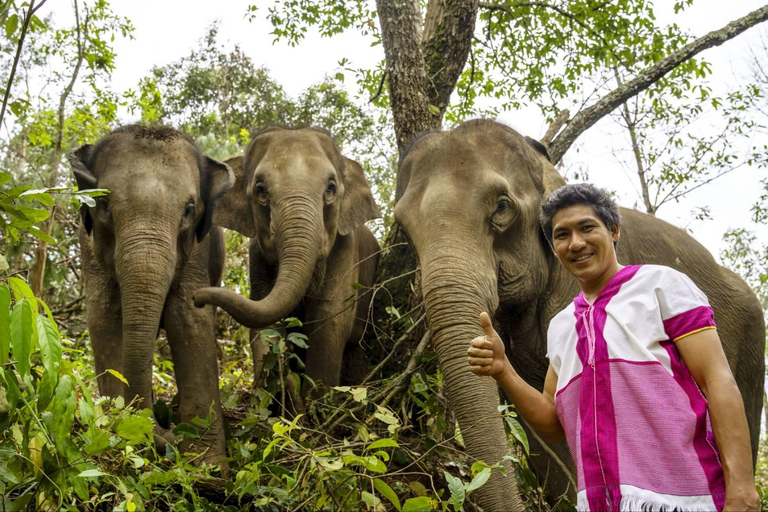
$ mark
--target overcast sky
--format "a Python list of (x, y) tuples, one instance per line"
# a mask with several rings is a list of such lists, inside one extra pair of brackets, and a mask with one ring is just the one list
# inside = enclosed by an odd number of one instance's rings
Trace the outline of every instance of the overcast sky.
[[(117, 62), (112, 85), (117, 92), (136, 87), (139, 79), (147, 74), (152, 66), (170, 63), (186, 55), (197, 46), (211, 22), (220, 20), (220, 40), (231, 46), (237, 44), (258, 64), (268, 68), (273, 76), (294, 98), (307, 87), (336, 72), (341, 57), (351, 59), (350, 67), (373, 67), (383, 56), (382, 46), (370, 47), (371, 40), (358, 35), (354, 30), (330, 39), (311, 34), (298, 46), (293, 48), (284, 43), (273, 44), (265, 14), (272, 0), (230, 0), (215, 2), (191, 0), (111, 0), (112, 7), (118, 14), (128, 17), (135, 27), (134, 40), (116, 40)], [(758, 199), (760, 192), (759, 180), (768, 176), (768, 171), (743, 168), (692, 194), (677, 204), (665, 205), (659, 212), (659, 217), (692, 231), (695, 237), (717, 255), (723, 247), (722, 235), (728, 228), (741, 227), (756, 230), (750, 222), (749, 208)], [(613, 153), (628, 146), (626, 137), (616, 124), (606, 118), (580, 138), (566, 156), (571, 171), (576, 168), (586, 169), (592, 182), (617, 192), (623, 206), (633, 206), (638, 199), (636, 178), (617, 162)], [(660, 22), (675, 22), (699, 36), (762, 6), (765, 0), (698, 0), (681, 16), (673, 16), (671, 0), (655, 1)], [(713, 74), (710, 83), (715, 92), (724, 92), (735, 85), (747, 83), (749, 46), (759, 44), (761, 35), (768, 38), (768, 28), (757, 27), (718, 48), (708, 50), (701, 56), (713, 64)], [(504, 115), (500, 119), (524, 134), (538, 139), (546, 130), (546, 121), (534, 108)], [(692, 209), (702, 204), (710, 207), (713, 221), (692, 221)], [(68, 16), (67, 0), (47, 3), (44, 9), (56, 9), (56, 16)], [(257, 4), (260, 10), (255, 21), (249, 22), (246, 17), (248, 4)], [(764, 242), (768, 242), (768, 227), (757, 231)]]

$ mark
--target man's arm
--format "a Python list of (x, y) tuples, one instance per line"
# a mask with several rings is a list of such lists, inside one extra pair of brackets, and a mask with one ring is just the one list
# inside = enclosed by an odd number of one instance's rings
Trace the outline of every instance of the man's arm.
[(726, 495), (725, 510), (759, 510), (760, 500), (755, 488), (749, 431), (742, 398), (729, 367), (716, 330), (708, 329), (687, 336), (677, 340), (675, 344), (685, 365), (707, 399), (710, 419), (724, 472), (726, 487)]
[(490, 376), (494, 378), (514, 404), (516, 409), (531, 427), (548, 442), (554, 443), (564, 438), (564, 432), (557, 416), (554, 404), (554, 394), (556, 390), (558, 378), (550, 364), (542, 393), (525, 382), (514, 369), (505, 355), (503, 342), (493, 328), (488, 314), (483, 312), (480, 316), (480, 323), (487, 335), (471, 340), (468, 356), (471, 371), (480, 376)]

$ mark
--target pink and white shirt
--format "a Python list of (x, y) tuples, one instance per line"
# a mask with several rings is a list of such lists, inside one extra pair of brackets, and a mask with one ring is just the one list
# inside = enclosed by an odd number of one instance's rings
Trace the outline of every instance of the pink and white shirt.
[(624, 266), (608, 283), (591, 305), (581, 294), (551, 321), (548, 333), (548, 356), (558, 379), (555, 406), (578, 472), (577, 510), (604, 511), (656, 510), (705, 511), (723, 510), (725, 497), (724, 477), (710, 424), (706, 400), (682, 361), (674, 342), (698, 331), (715, 328), (713, 313), (705, 295), (683, 274), (663, 265)]

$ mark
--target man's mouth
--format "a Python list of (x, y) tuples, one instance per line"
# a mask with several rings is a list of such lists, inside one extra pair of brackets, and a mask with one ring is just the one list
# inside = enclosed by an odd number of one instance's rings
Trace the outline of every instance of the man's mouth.
[(585, 255), (574, 258), (571, 259), (572, 262), (577, 263), (582, 262), (587, 260), (593, 256), (594, 255), (590, 253)]

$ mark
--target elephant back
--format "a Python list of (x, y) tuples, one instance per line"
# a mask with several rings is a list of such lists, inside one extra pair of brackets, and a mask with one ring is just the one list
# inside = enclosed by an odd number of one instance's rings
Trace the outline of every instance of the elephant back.
[(753, 459), (756, 454), (761, 416), (765, 365), (764, 357), (765, 343), (765, 327), (761, 304), (751, 289), (737, 274), (718, 264), (709, 251), (686, 232), (653, 216), (633, 210), (621, 208), (622, 222), (621, 237), (618, 247), (618, 258), (621, 264), (657, 264), (669, 266), (688, 275), (707, 296), (714, 311), (715, 319), (726, 356), (743, 398), (752, 441)]

